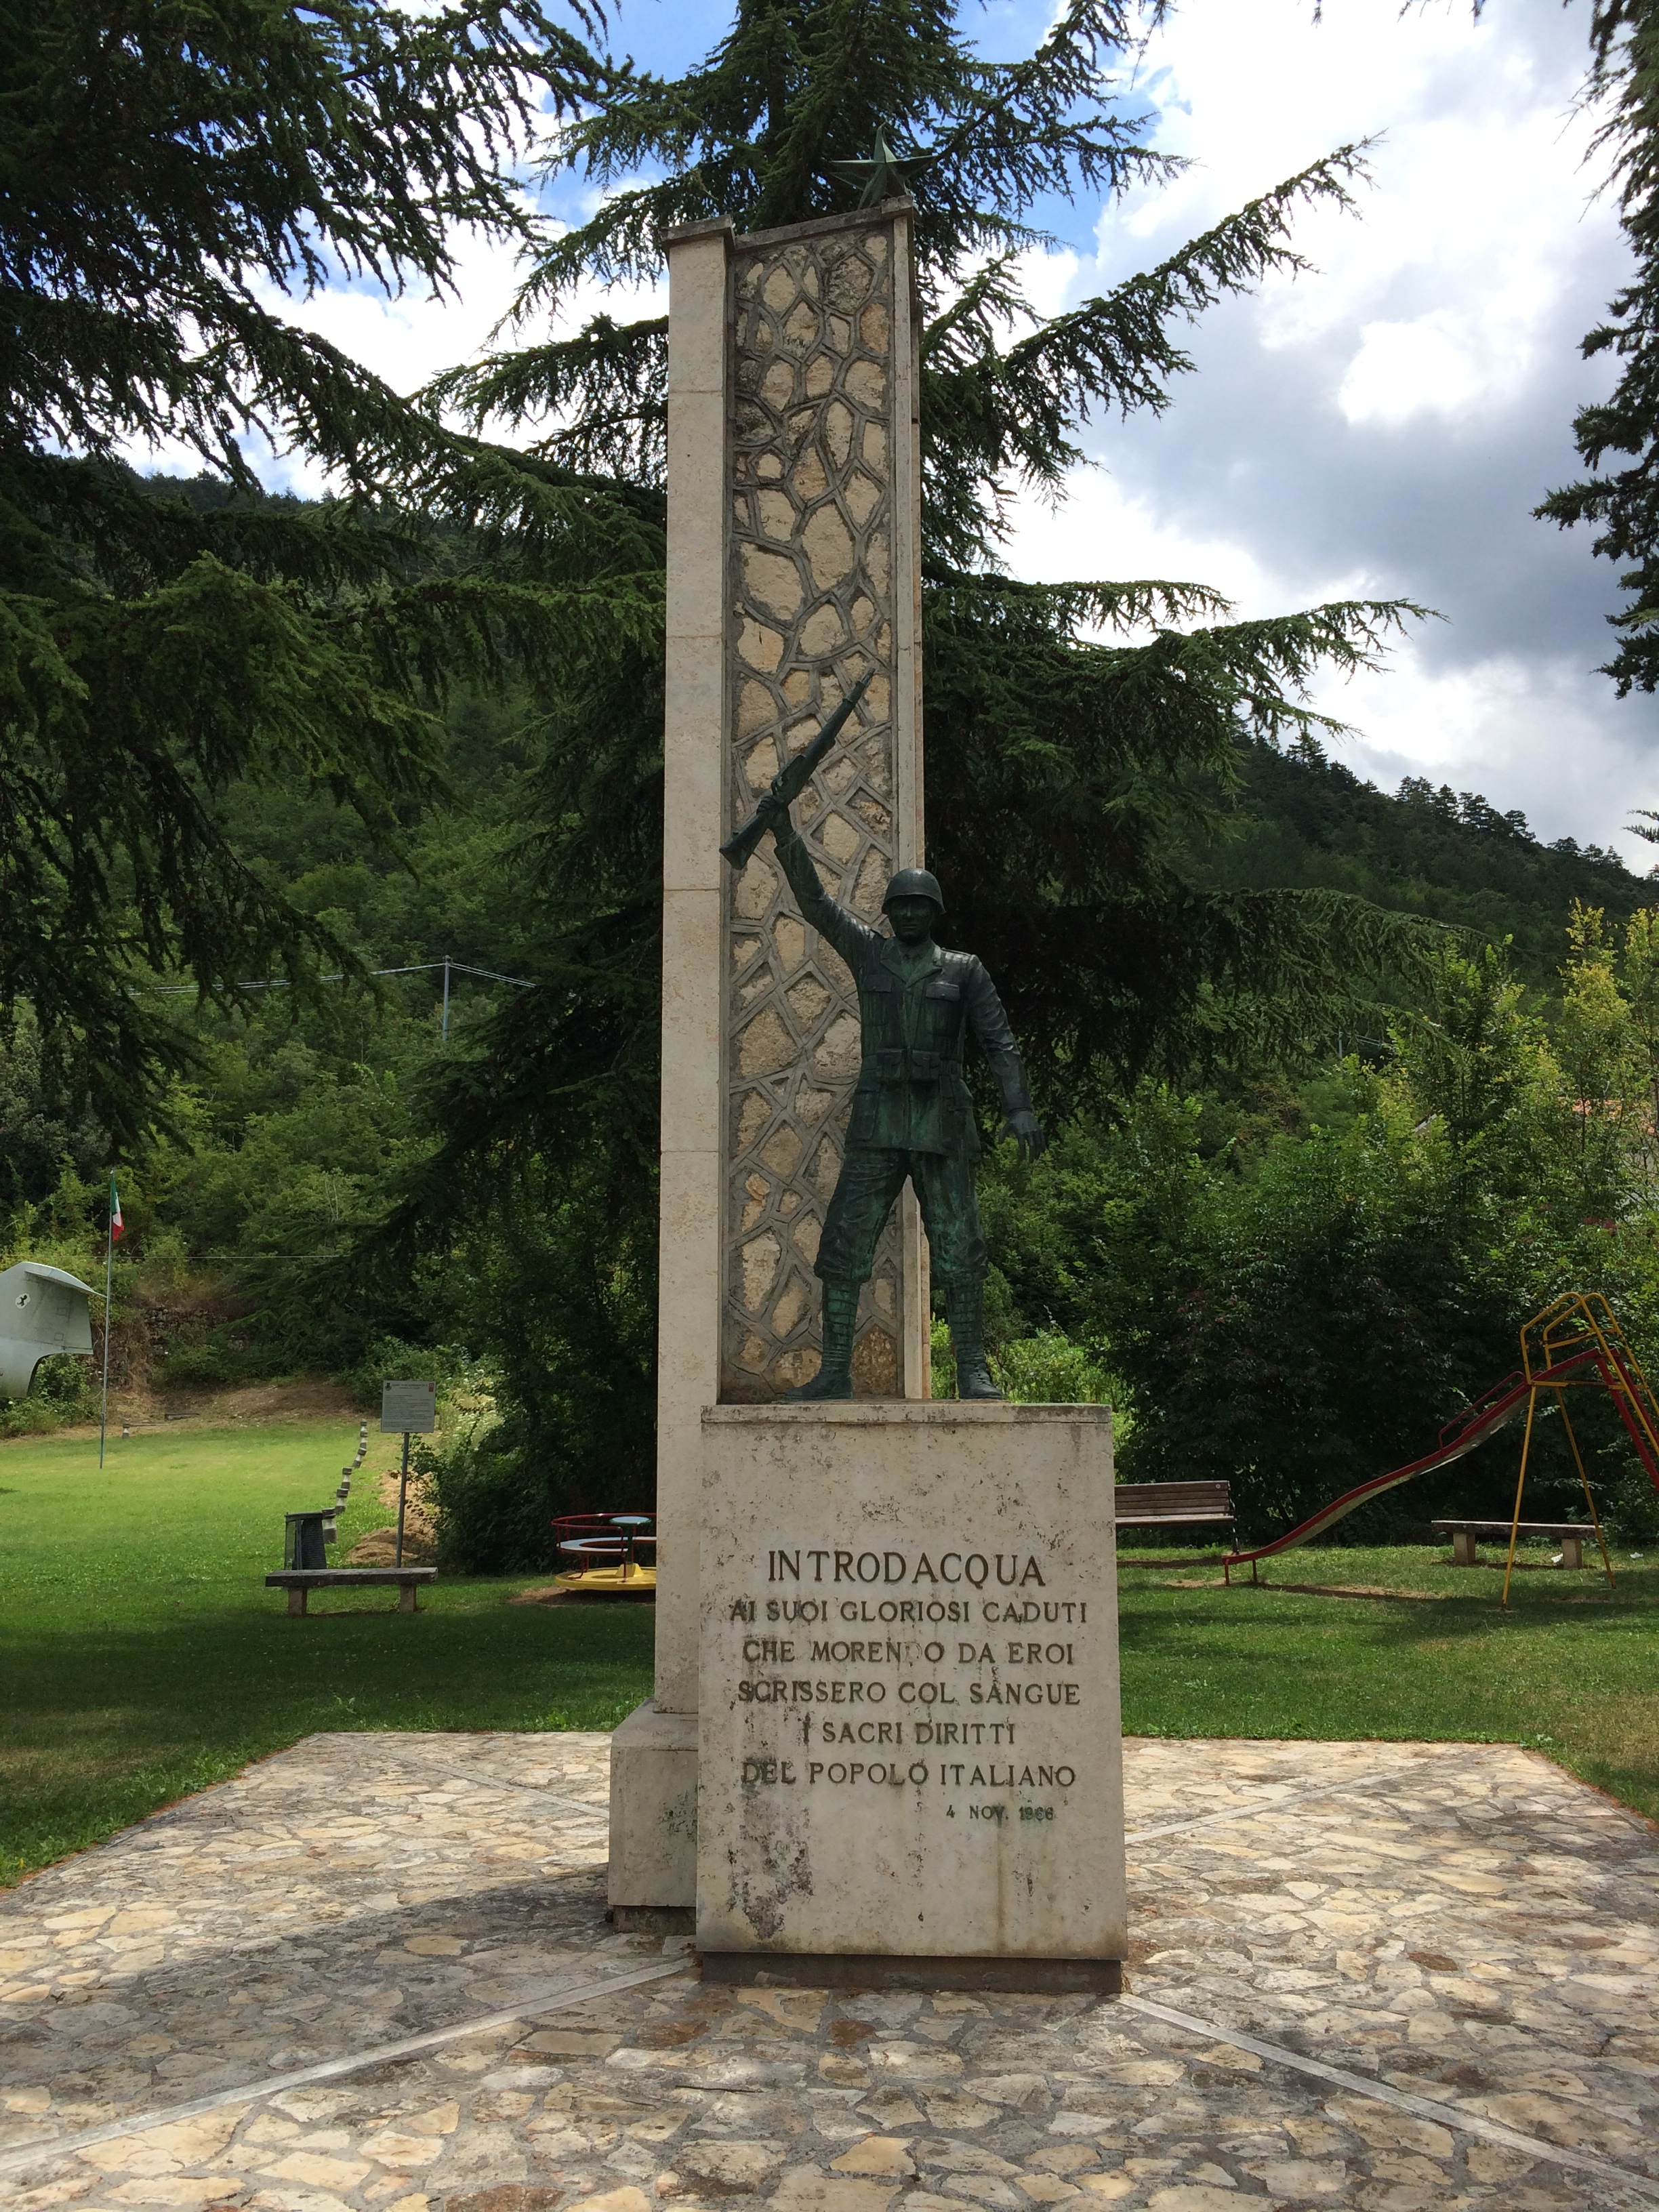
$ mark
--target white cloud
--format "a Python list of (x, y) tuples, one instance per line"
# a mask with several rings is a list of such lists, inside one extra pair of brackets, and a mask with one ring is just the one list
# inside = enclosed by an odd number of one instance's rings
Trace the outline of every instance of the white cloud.
[(1489, 389), (1490, 376), (1481, 328), (1474, 319), (1443, 308), (1409, 321), (1374, 321), (1361, 325), (1359, 347), (1348, 365), (1337, 393), (1338, 404), (1349, 423), (1375, 422), (1396, 426), (1425, 410), (1452, 414), (1470, 406)]
[(1620, 281), (1626, 264), (1613, 216), (1583, 163), (1593, 122), (1573, 110), (1585, 60), (1583, 13), (1548, 0), (1502, 0), (1474, 22), (1465, 3), (1401, 13), (1397, 0), (1328, 0), (1321, 25), (1305, 0), (1188, 0), (1150, 46), (1139, 89), (1162, 111), (1158, 142), (1194, 162), (1173, 189), (1104, 210), (1068, 298), (1083, 296), (1148, 263), (1336, 144), (1375, 137), (1373, 188), (1358, 192), (1357, 216), (1319, 208), (1297, 222), (1294, 241), (1318, 266), (1208, 315), (1188, 340), (1198, 367), (1164, 417), (1102, 426), (1088, 442), (1103, 466), (1074, 476), (1060, 514), (1030, 501), (1010, 551), (1018, 572), (1042, 576), (1163, 574), (1218, 584), (1248, 617), (1347, 596), (1407, 596), (1443, 613), (1391, 656), (1388, 673), (1328, 686), (1318, 703), (1358, 727), (1340, 756), (1385, 786), (1423, 774), (1527, 811), (1540, 835), (1617, 842), (1644, 873), (1652, 851), (1617, 834), (1630, 809), (1659, 798), (1659, 743), (1650, 701), (1619, 701), (1595, 666), (1612, 649), (1604, 617), (1620, 603), (1613, 565), (1592, 561), (1587, 532), (1562, 535), (1529, 515), (1546, 490), (1577, 472), (1570, 430), (1573, 410), (1607, 388), (1607, 365), (1582, 362), (1577, 344)]
[(1069, 251), (1052, 253), (1033, 251), (1019, 255), (1013, 271), (1019, 288), (1037, 314), (1048, 318), (1062, 312), (1070, 303), (1083, 264), (1079, 255)]
[(1159, 516), (1153, 499), (1131, 495), (1113, 477), (1080, 470), (1068, 477), (1064, 499), (1053, 507), (1033, 499), (1023, 501), (1009, 563), (1018, 574), (1033, 580), (1098, 580), (1203, 582), (1224, 593), (1246, 613), (1273, 607), (1273, 580), (1243, 538), (1221, 531), (1210, 534)]

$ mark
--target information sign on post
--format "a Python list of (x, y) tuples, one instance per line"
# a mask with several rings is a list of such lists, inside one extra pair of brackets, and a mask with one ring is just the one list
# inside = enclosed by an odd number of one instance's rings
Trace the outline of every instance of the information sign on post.
[(436, 1430), (435, 1384), (430, 1381), (383, 1381), (380, 1430), (382, 1433), (431, 1433)]
[(427, 1380), (383, 1381), (380, 1433), (402, 1433), (403, 1441), (394, 1565), (402, 1566), (409, 1464), (409, 1439), (411, 1433), (431, 1433), (436, 1431), (435, 1384)]

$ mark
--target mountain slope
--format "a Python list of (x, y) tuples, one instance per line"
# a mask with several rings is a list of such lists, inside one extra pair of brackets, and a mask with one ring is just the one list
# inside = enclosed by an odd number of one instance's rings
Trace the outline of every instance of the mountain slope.
[(1549, 988), (1564, 951), (1564, 927), (1573, 901), (1602, 908), (1619, 923), (1641, 906), (1659, 902), (1659, 881), (1632, 873), (1616, 854), (1567, 839), (1542, 843), (1519, 812), (1501, 813), (1479, 795), (1407, 778), (1395, 795), (1386, 794), (1310, 744), (1280, 752), (1248, 743), (1240, 749), (1241, 786), (1236, 811), (1219, 844), (1193, 861), (1206, 883), (1219, 888), (1325, 887), (1354, 892), (1380, 904), (1470, 928), (1492, 939), (1511, 938), (1516, 968), (1530, 984)]

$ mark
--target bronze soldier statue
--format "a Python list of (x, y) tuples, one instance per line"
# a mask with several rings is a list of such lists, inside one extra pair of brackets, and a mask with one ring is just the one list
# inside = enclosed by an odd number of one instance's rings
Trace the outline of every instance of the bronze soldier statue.
[(830, 1201), (814, 1269), (823, 1283), (823, 1355), (818, 1375), (787, 1395), (797, 1401), (851, 1398), (851, 1359), (858, 1303), (884, 1222), (908, 1176), (916, 1192), (931, 1248), (933, 1274), (944, 1290), (962, 1398), (1000, 1398), (987, 1364), (983, 1331), (983, 1287), (988, 1261), (973, 1182), (981, 1143), (963, 1068), (966, 1034), (972, 1030), (996, 1077), (1006, 1118), (1004, 1128), (1033, 1159), (1045, 1148), (1018, 1048), (989, 975), (976, 957), (941, 949), (933, 936), (945, 904), (936, 878), (924, 869), (902, 869), (889, 883), (883, 906), (894, 934), (885, 937), (828, 896), (783, 799), (767, 798), (760, 807), (802, 915), (848, 963), (856, 983), (862, 1035), (861, 1061), (841, 1171)]

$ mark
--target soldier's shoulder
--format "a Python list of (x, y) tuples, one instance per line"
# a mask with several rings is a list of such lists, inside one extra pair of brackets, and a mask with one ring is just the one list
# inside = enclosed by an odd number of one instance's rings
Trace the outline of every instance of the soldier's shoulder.
[(949, 979), (963, 984), (981, 978), (988, 980), (988, 972), (978, 957), (971, 953), (942, 949), (945, 972)]

